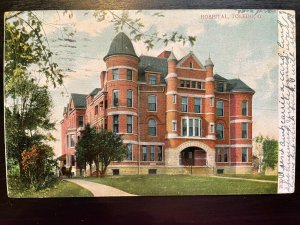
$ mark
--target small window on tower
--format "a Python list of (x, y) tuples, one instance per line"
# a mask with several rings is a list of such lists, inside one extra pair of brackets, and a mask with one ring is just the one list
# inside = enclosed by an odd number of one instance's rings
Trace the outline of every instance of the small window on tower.
[(189, 64), (190, 69), (191, 68), (193, 68), (193, 63), (191, 61)]

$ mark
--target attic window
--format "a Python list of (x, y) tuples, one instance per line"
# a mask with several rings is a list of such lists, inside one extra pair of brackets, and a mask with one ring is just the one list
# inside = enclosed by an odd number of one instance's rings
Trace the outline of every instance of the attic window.
[(156, 85), (157, 83), (157, 76), (153, 75), (150, 75), (149, 78), (149, 84), (152, 85)]
[(191, 68), (193, 68), (193, 63), (191, 61), (189, 64), (190, 69)]
[(226, 90), (226, 86), (225, 82), (217, 82), (217, 88), (216, 88), (218, 92), (225, 92)]

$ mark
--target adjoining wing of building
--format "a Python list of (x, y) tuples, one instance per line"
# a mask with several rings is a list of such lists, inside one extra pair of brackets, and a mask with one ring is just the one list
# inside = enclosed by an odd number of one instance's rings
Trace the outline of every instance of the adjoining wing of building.
[(252, 98), (254, 91), (239, 79), (227, 79), (213, 72), (214, 64), (209, 57), (203, 65), (192, 51), (181, 59), (177, 59), (172, 51), (164, 51), (156, 57), (142, 55), (138, 57), (128, 36), (122, 32), (113, 39), (107, 54), (103, 59), (106, 64), (106, 71), (101, 71), (99, 83), (89, 94), (71, 94), (70, 100), (64, 111), (61, 123), (62, 157), (65, 161), (67, 167), (72, 166), (76, 173), (75, 146), (87, 122), (93, 126), (110, 130), (121, 135), (128, 148), (128, 156), (123, 162), (112, 162), (108, 169), (108, 174), (146, 174), (150, 173), (167, 174), (184, 174), (188, 173), (199, 174), (228, 173), (251, 173), (252, 169)]

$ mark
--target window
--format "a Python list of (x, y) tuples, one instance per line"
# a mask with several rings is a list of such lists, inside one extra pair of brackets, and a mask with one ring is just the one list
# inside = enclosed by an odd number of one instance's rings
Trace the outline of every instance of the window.
[(214, 107), (214, 97), (210, 97), (210, 107)]
[(193, 68), (193, 63), (191, 61), (189, 64), (190, 69), (191, 68)]
[(184, 87), (185, 85), (185, 81), (184, 80), (180, 80), (180, 87)]
[(229, 148), (224, 148), (224, 162), (228, 162), (228, 154)]
[(175, 94), (173, 94), (172, 100), (173, 104), (176, 104), (177, 100), (177, 95)]
[(117, 115), (113, 115), (113, 131), (114, 133), (118, 133), (119, 131), (119, 116)]
[(202, 89), (202, 82), (197, 82), (197, 87), (198, 89)]
[(127, 107), (132, 107), (132, 90), (127, 90)]
[(111, 70), (113, 71), (113, 80), (118, 80), (119, 78), (119, 71), (120, 70), (116, 69)]
[(248, 160), (248, 151), (247, 147), (242, 147), (242, 162), (247, 162)]
[(149, 78), (149, 84), (152, 85), (156, 85), (157, 83), (157, 76), (153, 75), (150, 75)]
[(152, 95), (148, 96), (148, 111), (156, 111), (156, 96)]
[(66, 138), (66, 146), (69, 147), (69, 135), (67, 135)]
[(182, 136), (187, 136), (187, 119), (182, 119)]
[(224, 116), (224, 108), (223, 101), (217, 101), (217, 116)]
[(247, 109), (248, 108), (247, 105), (248, 105), (247, 102), (248, 101), (243, 101), (242, 104), (242, 114), (243, 116), (247, 116), (247, 112), (248, 114)]
[(75, 156), (73, 155), (72, 154), (70, 159), (71, 161), (70, 165), (71, 163), (71, 166), (75, 166)]
[(218, 123), (217, 126), (217, 139), (224, 139), (224, 128), (223, 124)]
[(148, 122), (148, 135), (152, 136), (156, 136), (156, 121), (154, 119), (150, 119)]
[(199, 118), (182, 118), (182, 136), (191, 136), (196, 137), (201, 135), (201, 119)]
[(190, 88), (190, 81), (186, 81), (186, 87), (189, 88)]
[(201, 99), (199, 98), (194, 98), (194, 112), (196, 113), (200, 113), (201, 111)]
[(97, 115), (98, 113), (98, 105), (96, 105), (94, 110), (94, 114)]
[(119, 101), (119, 91), (117, 90), (113, 90), (113, 105), (114, 107), (118, 106), (118, 101), (119, 103), (118, 99)]
[(182, 108), (182, 112), (187, 112), (188, 110), (188, 97), (182, 97), (182, 104), (181, 102)]
[(217, 162), (228, 162), (228, 156), (229, 148), (217, 148)]
[(128, 69), (127, 70), (127, 80), (132, 80), (132, 70)]
[(217, 82), (217, 91), (220, 92), (224, 92), (225, 90), (224, 86), (224, 82)]
[(177, 131), (177, 121), (172, 121), (172, 131)]
[(132, 125), (133, 121), (131, 120), (133, 120), (133, 116), (131, 115), (127, 115), (127, 133), (132, 133)]
[(162, 146), (158, 146), (158, 161), (162, 161)]
[(84, 117), (83, 116), (79, 116), (78, 119), (78, 127), (83, 127), (84, 125)]
[(71, 140), (69, 141), (71, 141), (70, 146), (71, 147), (75, 147), (75, 135), (73, 134), (71, 134), (70, 137)]
[(222, 148), (217, 148), (217, 162), (222, 162)]
[(192, 88), (196, 88), (196, 81), (192, 81), (191, 86)]
[(147, 161), (147, 146), (142, 146), (142, 159), (143, 161)]
[(242, 138), (247, 138), (248, 136), (248, 131), (247, 127), (248, 127), (247, 123), (243, 122), (242, 125)]
[(127, 160), (132, 160), (132, 144), (127, 144)]
[(214, 133), (215, 132), (214, 129), (214, 123), (210, 123), (210, 133)]
[(151, 145), (150, 148), (150, 161), (155, 161), (155, 146)]

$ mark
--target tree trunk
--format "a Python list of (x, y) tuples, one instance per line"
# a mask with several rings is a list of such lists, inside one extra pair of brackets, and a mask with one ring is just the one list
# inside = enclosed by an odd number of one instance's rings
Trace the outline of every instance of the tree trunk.
[(92, 165), (93, 164), (89, 163), (90, 171), (90, 176), (92, 176)]
[(96, 159), (95, 163), (96, 167), (96, 177), (99, 177), (99, 163)]

